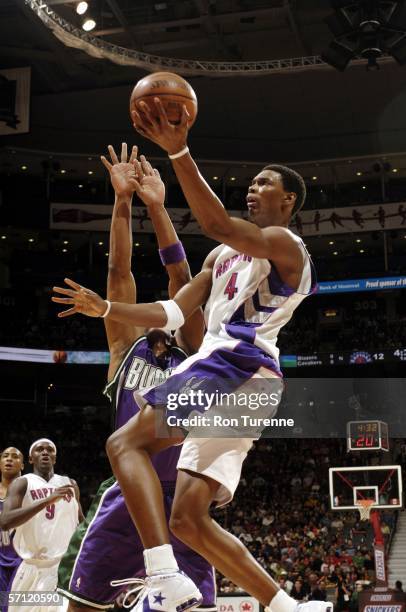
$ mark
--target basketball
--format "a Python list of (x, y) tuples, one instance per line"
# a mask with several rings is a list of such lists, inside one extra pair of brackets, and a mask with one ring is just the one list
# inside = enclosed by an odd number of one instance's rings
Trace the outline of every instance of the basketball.
[(65, 351), (57, 350), (58, 351), (54, 351), (53, 358), (53, 359), (55, 363), (65, 363), (67, 358), (67, 355)]
[(135, 85), (130, 98), (130, 111), (137, 110), (142, 116), (142, 111), (137, 105), (138, 102), (143, 101), (148, 105), (155, 117), (156, 115), (156, 108), (154, 102), (154, 97), (159, 97), (163, 104), (168, 117), (169, 122), (176, 124), (180, 122), (182, 114), (182, 107), (185, 105), (190, 116), (189, 123), (190, 127), (195, 122), (198, 107), (196, 94), (190, 84), (180, 76), (174, 73), (166, 72), (155, 72), (143, 78)]

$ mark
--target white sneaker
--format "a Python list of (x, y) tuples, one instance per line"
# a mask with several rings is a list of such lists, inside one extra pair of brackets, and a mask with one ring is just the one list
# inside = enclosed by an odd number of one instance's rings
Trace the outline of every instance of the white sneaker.
[[(137, 579), (129, 579), (125, 581), (116, 581), (116, 583), (132, 585), (137, 585), (128, 591), (123, 602), (123, 607), (131, 610), (134, 612), (186, 612), (199, 605), (203, 599), (202, 595), (194, 583), (187, 575), (180, 571), (176, 571), (168, 574), (158, 574), (147, 577), (145, 580)], [(135, 601), (132, 596), (138, 592)]]
[(308, 602), (298, 603), (295, 612), (333, 612), (333, 605), (331, 602), (327, 602), (321, 601), (313, 600)]

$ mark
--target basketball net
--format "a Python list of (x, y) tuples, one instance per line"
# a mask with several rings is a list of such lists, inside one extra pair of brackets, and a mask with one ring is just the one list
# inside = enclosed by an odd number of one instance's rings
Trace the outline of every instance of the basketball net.
[(356, 502), (356, 506), (357, 504), (360, 515), (360, 520), (362, 521), (366, 521), (370, 519), (370, 514), (372, 510), (372, 508), (375, 504), (375, 500), (366, 499), (364, 500), (359, 500)]

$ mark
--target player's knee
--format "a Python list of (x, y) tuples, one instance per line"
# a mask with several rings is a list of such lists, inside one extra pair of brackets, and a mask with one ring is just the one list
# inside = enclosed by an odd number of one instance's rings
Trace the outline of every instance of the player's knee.
[(191, 520), (191, 517), (186, 514), (182, 513), (176, 513), (171, 515), (169, 526), (171, 532), (180, 540), (188, 544), (193, 537), (194, 526)]
[(192, 515), (186, 507), (177, 507), (172, 510), (169, 525), (171, 531), (178, 539), (187, 544), (192, 544), (198, 540), (201, 534), (200, 527), (200, 521), (198, 516)]
[(118, 458), (125, 447), (125, 439), (122, 433), (121, 434), (119, 429), (112, 434), (108, 437), (106, 444), (106, 452), (111, 463)]

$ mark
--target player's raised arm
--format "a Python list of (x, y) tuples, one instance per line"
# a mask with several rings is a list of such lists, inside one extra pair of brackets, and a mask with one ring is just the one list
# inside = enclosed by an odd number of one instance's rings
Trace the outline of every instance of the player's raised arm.
[[(128, 161), (127, 144), (123, 142), (119, 161), (114, 149), (110, 144), (108, 148), (112, 162), (111, 164), (103, 155), (100, 159), (109, 172), (112, 185), (115, 192), (115, 200), (111, 222), (108, 266), (107, 289), (107, 298), (111, 301), (129, 303), (136, 303), (136, 286), (132, 271), (132, 252), (133, 248), (132, 225), (132, 200), (135, 189), (135, 170), (133, 162), (137, 154), (137, 148), (133, 147)], [(137, 338), (145, 331), (130, 324), (106, 319), (105, 325), (110, 355), (110, 362), (108, 374), (108, 380), (112, 379), (124, 355)]]
[[(212, 190), (200, 173), (187, 148), (188, 124), (187, 112), (185, 108), (181, 122), (177, 125), (169, 123), (163, 106), (159, 99), (154, 98), (160, 119), (154, 118), (147, 105), (143, 102), (139, 102), (143, 116), (136, 112), (132, 113), (135, 128), (142, 134), (166, 150), (171, 160), (178, 179), (188, 203), (204, 233), (210, 237), (224, 243), (241, 252), (254, 257), (271, 259), (275, 264), (288, 269), (297, 270), (302, 266), (302, 255), (297, 243), (286, 229), (295, 206), (298, 194), (288, 189), (280, 189), (281, 185), (274, 175), (267, 178), (270, 189), (279, 188), (279, 201), (272, 211), (271, 223), (269, 223), (269, 215), (265, 214), (263, 221), (253, 219), (254, 223), (229, 216), (220, 200)], [(254, 208), (254, 196), (251, 192), (257, 189), (256, 185), (250, 187), (252, 200), (250, 204), (248, 193), (247, 202), (250, 213)], [(262, 210), (262, 213), (270, 212)]]
[[(165, 195), (165, 188), (158, 171), (152, 167), (145, 157), (141, 155), (140, 162), (135, 161), (139, 186), (137, 194), (147, 207), (154, 229), (157, 238), (161, 260), (167, 271), (169, 278), (168, 292), (171, 299), (176, 295), (179, 290), (192, 279), (190, 270), (182, 244), (179, 240), (175, 229), (164, 205)], [(176, 333), (177, 344), (189, 352), (196, 352), (202, 343), (204, 332), (204, 323), (202, 309), (198, 308), (191, 316), (187, 318), (184, 324)]]

